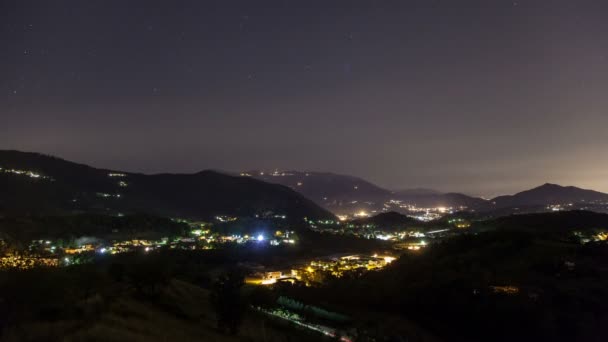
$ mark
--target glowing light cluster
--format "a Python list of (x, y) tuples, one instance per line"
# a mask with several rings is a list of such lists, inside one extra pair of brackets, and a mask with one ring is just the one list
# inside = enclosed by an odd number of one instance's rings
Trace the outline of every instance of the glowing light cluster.
[(27, 170), (9, 169), (5, 169), (0, 167), (0, 172), (5, 173), (9, 173), (11, 174), (25, 176), (36, 179), (52, 179), (52, 178), (33, 171)]

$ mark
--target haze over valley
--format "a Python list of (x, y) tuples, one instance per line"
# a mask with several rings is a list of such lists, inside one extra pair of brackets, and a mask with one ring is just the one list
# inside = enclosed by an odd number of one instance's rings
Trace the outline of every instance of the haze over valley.
[(435, 342), (608, 342), (608, 126), (608, 0), (414, 0), (402, 1), (338, 0), (125, 1), (109, 0), (5, 0), (0, 2), (0, 329), (0, 342), (68, 341), (167, 342)]

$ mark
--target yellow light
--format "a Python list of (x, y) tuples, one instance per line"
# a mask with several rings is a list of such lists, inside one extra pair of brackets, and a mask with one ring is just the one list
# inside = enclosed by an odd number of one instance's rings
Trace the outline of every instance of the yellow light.
[(276, 279), (272, 278), (274, 279), (268, 279), (262, 280), (261, 284), (264, 285), (268, 285), (276, 283)]
[(353, 215), (355, 216), (358, 217), (368, 217), (369, 215), (366, 211), (362, 210), (357, 213)]

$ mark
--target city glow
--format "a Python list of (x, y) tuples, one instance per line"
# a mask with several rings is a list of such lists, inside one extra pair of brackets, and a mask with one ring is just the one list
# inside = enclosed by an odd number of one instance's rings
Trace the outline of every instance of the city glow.
[(361, 218), (365, 217), (369, 217), (370, 215), (369, 213), (363, 210), (360, 211), (354, 214), (355, 217), (361, 217)]

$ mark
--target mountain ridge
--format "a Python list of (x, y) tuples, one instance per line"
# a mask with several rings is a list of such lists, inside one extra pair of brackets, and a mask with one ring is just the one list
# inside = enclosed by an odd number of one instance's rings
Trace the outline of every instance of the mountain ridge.
[[(314, 201), (319, 205), (335, 213), (351, 213), (359, 210), (374, 211), (378, 212), (384, 209), (387, 202), (397, 200), (402, 204), (425, 208), (440, 207), (448, 207), (460, 209), (466, 208), (472, 210), (485, 212), (508, 208), (540, 206), (550, 205), (554, 202), (565, 203), (572, 202), (579, 203), (587, 201), (608, 200), (608, 195), (596, 191), (583, 189), (572, 186), (565, 186), (549, 183), (510, 195), (497, 196), (490, 200), (457, 192), (443, 192), (426, 188), (416, 188), (391, 191), (359, 177), (328, 172), (284, 171), (277, 171), (268, 172), (257, 170), (251, 170), (241, 174), (273, 183), (286, 185)], [(394, 206), (388, 210), (401, 210)], [(309, 187), (310, 182), (316, 183)]]
[(184, 217), (206, 219), (221, 215), (249, 216), (270, 214), (285, 215), (290, 219), (315, 218), (334, 218), (331, 214), (300, 194), (286, 187), (257, 180), (231, 176), (208, 170), (192, 174), (159, 174), (149, 175), (97, 168), (38, 153), (0, 150), (0, 186), (4, 191), (0, 192), (0, 210), (31, 213), (44, 212), (71, 212), (92, 211), (108, 213), (137, 212), (172, 217)]
[(573, 186), (564, 186), (552, 183), (546, 183), (534, 188), (522, 191), (512, 195), (505, 195), (496, 197), (490, 201), (494, 203), (496, 207), (520, 206), (560, 204), (600, 201), (608, 201), (608, 194), (592, 190), (584, 189)]
[[(327, 218), (327, 210), (337, 213), (350, 213), (358, 211), (379, 212), (387, 210), (402, 210), (394, 203), (386, 207), (389, 201), (425, 208), (446, 207), (479, 211), (499, 211), (509, 208), (524, 207), (528, 210), (555, 204), (608, 202), (608, 194), (581, 188), (548, 183), (510, 195), (498, 196), (490, 200), (454, 192), (443, 193), (433, 189), (419, 188), (391, 191), (359, 177), (328, 172), (304, 171), (277, 171), (268, 172), (253, 170), (232, 176), (222, 171), (207, 169), (192, 173), (165, 173), (147, 174), (98, 168), (39, 153), (10, 150), (0, 150), (0, 167), (5, 169), (0, 175), (3, 180), (10, 169), (30, 169), (40, 173), (41, 177), (51, 176), (53, 182), (63, 183), (64, 188), (51, 190), (53, 184), (46, 184), (47, 206), (53, 201), (67, 201), (66, 197), (71, 193), (88, 193), (89, 204), (103, 209), (104, 205), (97, 200), (91, 199), (91, 195), (129, 193), (134, 187), (147, 196), (136, 196), (135, 206), (121, 209), (144, 210), (149, 206), (164, 206), (163, 197), (171, 197), (174, 204), (181, 201), (181, 205), (172, 205), (171, 213), (180, 214), (180, 208), (188, 207), (187, 214), (194, 215), (204, 209), (193, 204), (198, 200), (194, 192), (215, 189), (215, 199), (223, 204), (206, 201), (208, 207), (226, 213), (233, 209), (237, 212), (252, 214), (257, 211), (277, 211), (264, 209), (277, 209), (286, 210), (290, 206), (304, 205), (309, 211), (315, 206), (326, 208), (311, 210), (316, 214)], [(239, 191), (239, 186), (246, 188), (252, 187), (262, 191), (255, 182), (264, 182), (273, 193), (290, 198), (288, 206), (282, 205), (280, 201), (273, 201), (268, 194), (255, 198)], [(17, 199), (22, 195), (16, 184), (4, 184), (5, 198), (9, 192)], [(179, 184), (178, 190), (187, 194), (188, 201), (172, 195), (171, 183)], [(116, 188), (122, 177), (138, 180), (122, 188)], [(228, 200), (222, 196), (247, 198), (248, 204)], [(9, 198), (0, 199), (0, 208), (8, 206)], [(220, 183), (230, 190), (230, 195), (214, 184)], [(19, 186), (27, 188), (32, 186), (21, 181)], [(154, 193), (155, 184), (165, 184)], [(142, 183), (148, 185), (148, 190), (137, 185)], [(23, 196), (21, 205), (25, 205), (27, 199)], [(117, 177), (107, 177), (111, 173), (116, 173)], [(197, 189), (191, 189), (191, 184), (197, 184)], [(212, 181), (201, 181), (205, 178)]]

